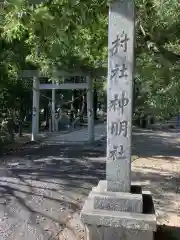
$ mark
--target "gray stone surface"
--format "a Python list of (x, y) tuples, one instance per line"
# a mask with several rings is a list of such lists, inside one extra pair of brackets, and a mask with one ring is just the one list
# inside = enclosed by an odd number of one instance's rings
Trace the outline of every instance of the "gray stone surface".
[(153, 231), (147, 231), (135, 230), (124, 228), (112, 228), (110, 231), (109, 228), (104, 228), (104, 240), (110, 240), (108, 239), (119, 240), (153, 240)]
[(146, 231), (155, 231), (156, 229), (156, 218), (155, 214), (145, 214), (137, 213), (123, 212), (104, 210), (95, 210), (94, 208), (92, 199), (88, 198), (85, 203), (81, 212), (81, 218), (84, 223), (89, 225), (100, 226), (115, 228), (121, 227), (124, 228), (137, 230)]
[[(103, 192), (107, 192), (112, 193), (111, 191), (107, 191), (107, 180), (100, 180), (97, 186), (92, 188), (92, 191), (95, 192), (101, 193)], [(131, 188), (135, 189), (137, 190), (133, 193), (141, 194), (142, 192), (142, 187), (140, 183), (141, 182), (137, 182), (133, 181), (131, 183)], [(118, 194), (118, 192), (113, 192), (116, 194)]]
[(101, 226), (97, 228), (97, 227), (91, 225), (87, 225), (88, 230), (89, 234), (89, 240), (100, 240), (98, 239), (109, 240), (111, 239), (116, 240), (153, 240), (153, 232), (151, 231), (145, 231), (133, 230), (121, 228), (111, 228), (103, 227)]
[(108, 59), (108, 75), (107, 98), (108, 104), (107, 117), (108, 127), (107, 136), (108, 140), (107, 147), (107, 163), (106, 171), (107, 189), (110, 191), (130, 192), (131, 178), (131, 133), (132, 99), (132, 85), (134, 61), (134, 0), (128, 0), (124, 1), (116, 0), (110, 4), (108, 43), (109, 54)]
[(110, 2), (108, 41), (108, 73), (107, 96), (107, 145), (106, 168), (106, 182), (100, 182), (98, 186), (93, 189), (85, 203), (81, 213), (81, 219), (87, 226), (90, 240), (107, 240), (111, 239), (116, 240), (142, 240), (146, 239), (153, 240), (153, 233), (156, 229), (156, 217), (153, 211), (148, 214), (144, 214), (143, 203), (144, 197), (141, 193), (135, 194), (131, 193), (131, 150), (132, 118), (132, 90), (134, 59), (134, 27), (135, 23), (134, 4), (134, 0), (115, 0)]
[(98, 187), (94, 187), (89, 195), (89, 197), (93, 199), (94, 203), (94, 209), (102, 209), (107, 210), (120, 211), (133, 212), (142, 213), (143, 202), (142, 195), (143, 194), (136, 194), (120, 192), (113, 192), (107, 191), (107, 181), (99, 181)]
[(108, 196), (104, 195), (104, 196), (101, 195), (97, 196), (99, 195), (94, 196), (94, 209), (101, 209), (114, 211), (133, 212), (142, 213), (142, 195), (129, 194), (125, 195), (122, 192), (121, 196)]

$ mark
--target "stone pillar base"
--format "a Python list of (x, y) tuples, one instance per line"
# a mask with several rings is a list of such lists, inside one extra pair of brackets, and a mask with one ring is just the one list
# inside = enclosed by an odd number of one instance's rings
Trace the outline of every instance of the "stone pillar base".
[(110, 192), (106, 190), (107, 182), (105, 181), (100, 181), (97, 187), (93, 188), (89, 195), (89, 196), (85, 203), (81, 212), (81, 220), (85, 223), (87, 230), (88, 235), (86, 239), (93, 240), (153, 240), (153, 234), (156, 230), (156, 219), (152, 197), (150, 192), (142, 191), (140, 186), (132, 183), (131, 188), (131, 193), (115, 192)]

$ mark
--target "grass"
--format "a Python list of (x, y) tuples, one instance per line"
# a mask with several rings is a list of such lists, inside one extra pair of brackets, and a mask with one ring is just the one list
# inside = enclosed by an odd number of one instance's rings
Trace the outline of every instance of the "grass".
[(139, 158), (137, 155), (132, 155), (131, 158), (132, 163), (133, 162)]

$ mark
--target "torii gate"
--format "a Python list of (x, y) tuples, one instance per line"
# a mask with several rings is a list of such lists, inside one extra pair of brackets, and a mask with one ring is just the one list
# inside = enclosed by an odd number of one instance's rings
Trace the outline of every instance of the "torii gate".
[[(52, 130), (54, 133), (55, 129), (55, 90), (58, 89), (87, 89), (87, 105), (88, 127), (88, 142), (93, 142), (94, 140), (94, 121), (93, 100), (93, 95), (92, 76), (92, 72), (91, 70), (91, 74), (80, 72), (66, 72), (62, 71), (56, 72), (55, 76), (58, 77), (66, 77), (79, 76), (83, 76), (87, 79), (85, 83), (67, 83), (57, 84), (53, 83), (49, 84), (40, 84), (39, 81), (39, 77), (41, 77), (46, 76), (41, 73), (35, 70), (24, 70), (22, 74), (22, 77), (31, 78), (33, 78), (33, 97), (32, 126), (32, 134), (31, 139), (32, 141), (36, 140), (37, 136), (39, 133), (39, 91), (45, 89), (53, 90), (52, 91)], [(101, 75), (102, 77), (102, 70), (100, 70), (100, 75), (97, 71), (95, 74), (96, 76)]]

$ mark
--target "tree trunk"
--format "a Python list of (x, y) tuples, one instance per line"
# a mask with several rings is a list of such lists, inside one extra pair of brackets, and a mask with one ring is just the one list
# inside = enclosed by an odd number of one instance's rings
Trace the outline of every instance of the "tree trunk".
[(19, 129), (19, 137), (22, 137), (23, 133), (23, 123), (25, 115), (24, 113), (25, 113), (23, 105), (23, 100), (21, 96), (21, 103), (20, 101), (21, 106), (20, 104), (19, 118), (18, 124), (19, 126), (18, 125)]
[(72, 96), (71, 100), (70, 113), (70, 121), (72, 124), (74, 117), (75, 119), (74, 110), (74, 103), (75, 99), (74, 95), (74, 91), (72, 89)]
[(14, 142), (14, 122), (12, 117), (9, 117), (7, 120), (7, 128), (10, 138), (10, 140), (13, 144)]
[(72, 122), (72, 127), (74, 128), (78, 121), (81, 122), (83, 122), (84, 110), (85, 110), (86, 100), (85, 93), (82, 97), (82, 101), (81, 110), (78, 117)]
[(97, 118), (97, 114), (98, 102), (98, 96), (96, 88), (94, 88), (94, 92), (93, 96), (94, 100), (93, 98), (94, 102), (93, 106), (94, 112), (94, 117), (95, 121)]
[(43, 121), (47, 121), (47, 108), (44, 107), (43, 117)]
[(23, 122), (21, 118), (19, 121), (19, 137), (22, 137), (23, 135), (23, 126), (22, 122)]
[(84, 121), (84, 114), (85, 100), (85, 96), (83, 95), (82, 97), (82, 91), (80, 91), (81, 98), (80, 96), (79, 101), (80, 105), (79, 109), (81, 109), (80, 114), (79, 112), (80, 122), (82, 122)]
[(76, 89), (74, 90), (73, 91), (73, 97), (74, 99), (73, 106), (75, 113), (75, 115), (77, 115), (79, 106), (78, 92)]

